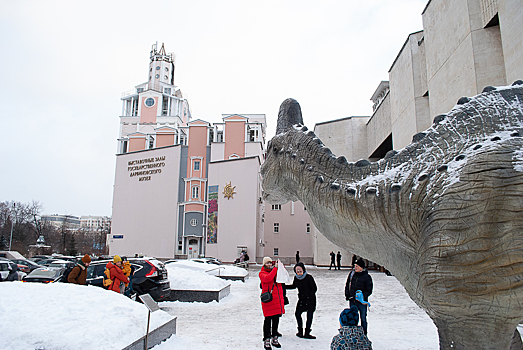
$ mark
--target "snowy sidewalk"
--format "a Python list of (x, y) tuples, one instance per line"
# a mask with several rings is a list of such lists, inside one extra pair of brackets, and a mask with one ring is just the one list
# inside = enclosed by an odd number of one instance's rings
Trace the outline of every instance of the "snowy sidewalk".
[[(219, 302), (204, 303), (164, 302), (159, 304), (163, 310), (178, 318), (177, 333), (164, 343), (153, 348), (157, 350), (175, 349), (179, 350), (262, 349), (262, 330), (263, 318), (259, 297), (260, 293), (258, 273), (261, 266), (254, 266), (249, 269), (250, 277), (246, 283), (235, 281), (231, 282), (231, 294)], [(368, 316), (369, 328), (369, 338), (372, 342), (374, 350), (414, 349), (419, 350), (434, 350), (439, 348), (436, 328), (428, 316), (411, 301), (403, 288), (396, 279), (383, 273), (370, 271), (374, 284), (374, 291), (369, 300), (372, 305)], [(338, 271), (308, 266), (307, 270), (315, 279), (318, 286), (317, 299), (317, 307), (311, 333), (317, 337), (316, 341), (296, 338), (296, 323), (294, 312), (297, 299), (297, 291), (289, 290), (287, 294), (291, 303), (286, 306), (286, 314), (281, 318), (279, 330), (284, 336), (279, 340), (283, 349), (330, 349), (331, 338), (337, 334), (339, 313), (347, 306), (344, 295), (344, 288), (349, 269)], [(290, 267), (288, 272), (293, 276)], [(306, 314), (302, 315), (305, 322)]]

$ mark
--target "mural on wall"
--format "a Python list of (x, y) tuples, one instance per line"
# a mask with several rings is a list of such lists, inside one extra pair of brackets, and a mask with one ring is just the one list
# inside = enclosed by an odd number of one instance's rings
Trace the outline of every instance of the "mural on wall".
[(208, 193), (208, 218), (207, 223), (208, 221), (207, 232), (207, 244), (217, 243), (217, 228), (218, 206), (218, 193), (219, 185), (209, 186)]

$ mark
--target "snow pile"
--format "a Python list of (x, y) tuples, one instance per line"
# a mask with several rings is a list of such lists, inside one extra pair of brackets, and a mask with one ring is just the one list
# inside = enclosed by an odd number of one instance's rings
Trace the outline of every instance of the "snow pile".
[[(43, 284), (39, 283), (3, 282), (0, 286), (0, 328), (2, 332), (2, 349), (30, 350), (41, 349), (121, 349), (142, 337), (146, 333), (148, 310), (145, 306), (122, 295), (98, 287), (61, 283)], [(151, 331), (170, 320), (174, 317), (161, 310), (151, 314)]]
[(224, 280), (204, 272), (213, 269), (219, 266), (219, 265), (200, 263), (188, 261), (180, 261), (167, 264), (165, 266), (168, 271), (168, 275), (171, 289), (178, 290), (195, 290), (218, 291), (230, 284)]

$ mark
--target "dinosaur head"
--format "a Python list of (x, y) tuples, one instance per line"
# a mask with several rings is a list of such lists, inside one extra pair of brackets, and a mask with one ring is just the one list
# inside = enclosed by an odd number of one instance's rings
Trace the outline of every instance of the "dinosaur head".
[(283, 204), (291, 200), (294, 201), (298, 200), (294, 193), (292, 181), (286, 174), (288, 171), (287, 166), (281, 163), (285, 161), (282, 155), (288, 147), (288, 134), (293, 131), (295, 125), (301, 125), (303, 122), (300, 105), (295, 99), (288, 98), (281, 104), (278, 116), (276, 135), (268, 144), (267, 148), (266, 159), (261, 169), (261, 173), (263, 180), (263, 188), (264, 192), (263, 197), (266, 202), (273, 204)]
[(294, 125), (299, 124), (303, 124), (301, 109), (299, 104), (295, 99), (289, 98), (281, 103), (278, 115), (276, 135), (283, 133), (287, 131)]

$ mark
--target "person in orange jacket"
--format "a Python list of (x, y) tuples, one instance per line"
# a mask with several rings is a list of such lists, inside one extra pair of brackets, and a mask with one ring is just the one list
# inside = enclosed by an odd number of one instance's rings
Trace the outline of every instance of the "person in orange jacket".
[(125, 284), (129, 282), (129, 278), (123, 273), (122, 268), (122, 261), (121, 256), (115, 255), (112, 262), (107, 263), (106, 268), (109, 272), (109, 276), (108, 276), (111, 281), (111, 283), (108, 287), (109, 290), (112, 290), (118, 293), (123, 294), (125, 288)]
[(267, 350), (272, 349), (271, 345), (279, 349), (281, 346), (278, 340), (278, 326), (280, 317), (285, 313), (284, 306), (284, 297), (282, 284), (276, 282), (277, 267), (274, 266), (274, 263), (270, 257), (263, 257), (263, 266), (259, 274), (260, 282), (261, 280), (262, 293), (272, 291), (272, 299), (270, 302), (262, 303), (262, 307), (264, 318), (263, 332), (264, 348)]

